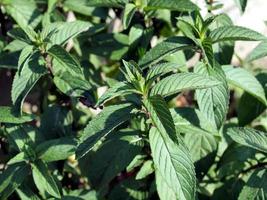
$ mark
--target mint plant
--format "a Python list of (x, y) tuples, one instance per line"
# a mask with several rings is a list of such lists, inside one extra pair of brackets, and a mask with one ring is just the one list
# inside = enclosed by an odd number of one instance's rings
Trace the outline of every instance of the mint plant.
[[(264, 68), (255, 69), (253, 61), (267, 56), (266, 36), (247, 28), (234, 25), (227, 14), (213, 14), (224, 5), (216, 1), (206, 1), (207, 16), (201, 16), (199, 6), (188, 0), (47, 0), (2, 0), (0, 17), (1, 31), (0, 72), (8, 72), (13, 74), (10, 98), (13, 102), (0, 106), (0, 152), (3, 159), (0, 159), (0, 199), (109, 199), (130, 199), (143, 200), (147, 199), (178, 200), (234, 199), (244, 200), (265, 199), (267, 195), (266, 181), (267, 177), (267, 129), (266, 114), (267, 74)], [(240, 66), (232, 66), (231, 61), (234, 56), (235, 41), (259, 41), (259, 45), (244, 60), (240, 60)], [(235, 1), (241, 12), (245, 12), (247, 1)], [(7, 98), (9, 94), (2, 93), (0, 98)]]

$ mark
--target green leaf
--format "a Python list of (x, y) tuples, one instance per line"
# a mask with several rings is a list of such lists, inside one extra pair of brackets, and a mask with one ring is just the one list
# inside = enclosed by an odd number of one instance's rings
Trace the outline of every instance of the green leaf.
[(267, 56), (267, 41), (264, 41), (262, 42), (254, 49), (253, 50), (248, 56), (246, 59), (247, 62), (251, 62), (253, 61), (264, 57)]
[(87, 3), (88, 6), (97, 7), (123, 7), (127, 2), (128, 4), (128, 0), (88, 0)]
[(159, 195), (160, 199), (167, 199), (165, 200), (170, 199), (175, 199), (173, 200), (177, 199), (175, 192), (168, 184), (163, 176), (157, 169), (155, 172), (156, 181), (157, 191)]
[(38, 25), (41, 20), (41, 14), (37, 8), (35, 1), (31, 0), (10, 0), (5, 6), (6, 11), (7, 9), (7, 13), (11, 15), (13, 19), (17, 22), (20, 27), (24, 29), (28, 27), (28, 26), (35, 27)]
[(255, 149), (260, 151), (267, 152), (267, 133), (250, 128), (234, 127), (236, 128), (231, 128), (227, 129), (227, 133), (234, 141), (238, 143)]
[(9, 160), (7, 164), (10, 165), (17, 163), (19, 163), (25, 161), (29, 161), (30, 159), (30, 158), (25, 152), (21, 152), (19, 153), (15, 156)]
[(175, 63), (168, 62), (164, 63), (157, 64), (151, 67), (148, 71), (146, 76), (146, 80), (152, 79), (154, 77), (162, 76), (171, 72), (175, 72), (180, 69), (179, 68), (183, 67), (183, 65), (179, 65)]
[[(235, 41), (223, 41), (215, 44), (213, 44), (213, 48), (215, 55), (216, 60), (221, 64), (229, 64), (231, 63), (234, 52), (234, 49)], [(208, 27), (213, 30), (219, 27), (224, 26), (232, 26), (233, 24), (232, 20), (231, 19), (228, 15), (224, 14), (219, 14), (215, 19), (214, 23), (210, 24), (213, 25)], [(214, 25), (214, 29), (213, 27)]]
[(191, 125), (181, 125), (179, 126), (178, 127), (178, 131), (182, 133), (185, 133), (184, 143), (188, 148), (191, 154), (191, 156), (194, 162), (198, 161), (212, 153), (215, 153), (217, 149), (217, 143), (215, 137), (210, 133), (198, 127)]
[[(151, 127), (149, 135), (149, 139), (154, 163), (156, 172), (160, 175), (161, 183), (158, 180), (156, 181), (159, 195), (162, 199), (166, 194), (167, 196), (166, 192), (171, 191), (171, 194), (167, 193), (175, 199), (180, 200), (195, 199), (196, 181), (193, 162), (190, 157), (190, 154), (188, 150), (181, 141), (179, 144), (176, 143), (172, 140), (164, 133), (159, 132), (158, 129)], [(161, 188), (163, 183), (165, 188)], [(158, 176), (155, 177), (158, 178)]]
[(62, 200), (97, 200), (99, 199), (98, 194), (95, 190), (79, 189), (75, 189), (77, 190), (71, 190), (67, 191), (67, 195), (66, 193), (62, 198)]
[(199, 8), (193, 3), (189, 0), (156, 0), (158, 1), (153, 0), (149, 0), (147, 5), (148, 6), (144, 8), (147, 10), (152, 10), (163, 9), (167, 9), (177, 11), (189, 11), (198, 10)]
[(214, 54), (213, 49), (212, 42), (210, 38), (206, 38), (201, 42), (201, 46), (200, 44), (203, 54), (204, 54), (204, 58), (207, 64), (208, 63), (211, 67), (214, 66), (214, 62), (215, 62), (214, 58)]
[(192, 49), (193, 47), (193, 42), (187, 38), (186, 37), (182, 37), (178, 36), (176, 37), (171, 37), (164, 41), (158, 44), (153, 48), (147, 52), (139, 62), (139, 66), (143, 68), (148, 67), (154, 64), (155, 64), (163, 59), (168, 55), (169, 55), (178, 51), (188, 49)]
[(190, 151), (191, 157), (195, 164), (197, 177), (199, 178), (204, 176), (210, 167), (213, 163), (216, 155), (217, 149), (218, 144), (216, 139), (220, 136), (215, 132), (210, 132), (210, 124), (204, 119), (199, 111), (191, 108), (177, 108), (170, 111), (173, 117), (175, 126), (177, 131), (178, 132), (184, 135), (184, 142), (187, 147)]
[(42, 159), (43, 161), (50, 162), (60, 160), (64, 160), (75, 153), (76, 147), (76, 142), (74, 138), (68, 137), (62, 137), (58, 139), (50, 140), (46, 141), (37, 146), (37, 147), (35, 150), (37, 154), (38, 158)]
[(250, 148), (246, 146), (235, 143), (231, 143), (228, 147), (223, 153), (218, 163), (218, 178), (220, 178), (220, 179), (225, 177), (234, 175), (238, 176), (242, 171), (247, 169), (249, 160), (254, 160), (255, 158), (255, 154), (258, 152), (254, 149)]
[(0, 123), (9, 123), (18, 124), (27, 122), (31, 121), (35, 119), (35, 116), (24, 113), (20, 116), (17, 116), (13, 114), (12, 109), (11, 107), (1, 106), (0, 107)]
[(67, 52), (61, 47), (58, 45), (53, 45), (48, 51), (49, 54), (54, 58), (53, 63), (52, 71), (54, 75), (54, 82), (57, 87), (64, 93), (71, 96), (77, 96), (75, 97), (83, 96), (83, 94), (91, 89), (91, 85), (85, 78), (81, 67), (79, 63)]
[(20, 74), (24, 66), (28, 59), (30, 59), (30, 57), (31, 57), (33, 53), (33, 49), (34, 47), (30, 45), (27, 45), (27, 46), (23, 48), (19, 57), (18, 64), (18, 70), (19, 74)]
[(42, 76), (46, 74), (46, 69), (40, 61), (39, 58), (40, 55), (37, 51), (30, 59), (26, 61), (23, 68), (20, 73), (20, 75), (18, 71), (16, 74), (13, 81), (11, 94), (12, 98), (12, 101), (14, 105), (15, 112), (21, 112), (21, 108), (25, 98), (37, 82)]
[(92, 119), (84, 130), (82, 135), (80, 138), (78, 147), (76, 151), (76, 154), (78, 158), (80, 158), (90, 151), (99, 140), (103, 138), (117, 127), (126, 121), (130, 119), (130, 112), (132, 111), (133, 107), (129, 104), (121, 104), (119, 105), (109, 106), (104, 108), (101, 113), (99, 113), (96, 117)]
[(88, 81), (83, 78), (81, 80), (81, 76), (75, 76), (78, 74), (75, 74), (67, 72), (64, 72), (58, 75), (53, 78), (54, 83), (60, 91), (67, 95), (74, 97), (84, 97), (88, 96), (86, 94), (92, 87)]
[(167, 104), (164, 100), (160, 95), (155, 95), (157, 96), (148, 97), (150, 98), (144, 100), (144, 102), (143, 102), (149, 114), (154, 126), (156, 126), (160, 133), (161, 133), (165, 136), (169, 136), (173, 141), (177, 141), (175, 126), (170, 112), (168, 108)]
[(256, 41), (265, 40), (266, 38), (265, 36), (257, 32), (250, 29), (244, 27), (234, 26), (224, 26), (220, 27), (211, 31), (210, 35), (209, 35), (212, 40), (213, 44), (214, 43), (222, 41), (234, 41), (239, 40), (252, 41)]
[(19, 187), (29, 173), (31, 168), (24, 163), (16, 163), (18, 164), (11, 165), (5, 170), (0, 175), (0, 199), (7, 199), (14, 191), (17, 187)]
[(264, 104), (267, 104), (266, 97), (265, 99), (265, 94), (264, 90), (262, 86), (254, 76), (244, 69), (239, 67), (237, 68), (227, 65), (229, 66), (222, 66), (222, 68), (224, 71), (226, 75), (228, 82), (244, 90), (250, 94), (254, 96), (260, 101)]
[(204, 66), (206, 65), (199, 63), (194, 69), (196, 73), (197, 73), (216, 79), (221, 82), (223, 83), (219, 85), (211, 88), (199, 90), (196, 91), (196, 98), (198, 103), (199, 109), (203, 114), (204, 117), (212, 124), (213, 124), (213, 130), (220, 129), (226, 117), (226, 115), (228, 111), (229, 95), (228, 84), (227, 84), (225, 75), (223, 71), (220, 66), (216, 65), (213, 69), (208, 66)]
[(215, 136), (217, 135), (217, 131), (214, 131), (211, 121), (210, 123), (200, 111), (200, 110), (189, 107), (178, 107), (174, 109), (172, 109), (170, 110), (175, 124), (176, 130), (182, 129), (184, 125), (185, 126), (194, 126), (194, 128), (198, 128), (199, 129), (198, 132), (200, 132), (204, 134), (203, 131), (207, 133), (207, 132)]
[(95, 105), (97, 106), (101, 105), (108, 101), (117, 97), (121, 97), (130, 94), (139, 92), (129, 84), (126, 82), (119, 82), (113, 86), (106, 91), (98, 100), (97, 104)]
[[(35, 36), (33, 32), (33, 36), (32, 34), (26, 34), (24, 30), (20, 28), (16, 27), (17, 28), (14, 28), (9, 31), (8, 30), (8, 35), (16, 40), (21, 41), (19, 42), (24, 42), (25, 44), (32, 45), (36, 35)], [(17, 43), (16, 45), (18, 45)]]
[(137, 180), (145, 178), (149, 175), (153, 173), (154, 172), (153, 161), (151, 160), (147, 160), (149, 161), (145, 161), (143, 165), (140, 169), (136, 175), (136, 178)]
[[(122, 171), (127, 167), (136, 156), (140, 154), (143, 146), (143, 142), (138, 135), (141, 132), (129, 129), (125, 129), (117, 132), (113, 134), (108, 135), (106, 139), (100, 146), (97, 150), (89, 152), (86, 156), (79, 160), (81, 171), (82, 174), (88, 177), (93, 185), (98, 188), (104, 188), (111, 181)], [(90, 165), (87, 164), (90, 163)]]
[(92, 26), (92, 24), (88, 22), (76, 20), (77, 21), (71, 22), (56, 22), (51, 24), (44, 28), (43, 32), (42, 32), (44, 39), (49, 36), (49, 40), (52, 45), (62, 45), (66, 44), (69, 40), (77, 36), (81, 33), (89, 30)]
[(180, 73), (169, 76), (163, 79), (156, 84), (152, 89), (150, 93), (150, 95), (157, 95), (155, 94), (161, 95), (164, 97), (172, 95), (185, 90), (201, 89), (213, 87), (221, 84), (220, 82), (215, 79), (210, 78), (196, 73), (188, 73), (184, 72), (186, 73)]
[(31, 164), (32, 168), (32, 173), (34, 181), (35, 184), (39, 191), (43, 194), (46, 192), (52, 196), (60, 199), (61, 197), (59, 190), (59, 189), (54, 178), (50, 173), (47, 166), (43, 161), (39, 160), (34, 163)]
[[(239, 123), (240, 126), (244, 126), (248, 124), (258, 117), (265, 111), (266, 107), (266, 105), (264, 104), (256, 98), (248, 93), (245, 92), (241, 97), (239, 101), (237, 111)], [(265, 93), (265, 98), (267, 98), (267, 73), (261, 73), (256, 76), (257, 80), (261, 83), (262, 87), (264, 87)], [(249, 104), (247, 103), (248, 101), (249, 103)]]
[(267, 173), (266, 169), (256, 169), (251, 175), (248, 181), (243, 188), (238, 198), (238, 200), (249, 200), (262, 199), (262, 200), (267, 198), (267, 184), (266, 186), (267, 178)]
[(135, 4), (129, 3), (127, 4), (126, 5), (124, 9), (123, 20), (123, 25), (124, 29), (127, 29), (128, 28), (135, 13), (137, 9)]
[(66, 71), (71, 73), (72, 74), (77, 74), (77, 76), (81, 75), (83, 74), (82, 69), (80, 65), (65, 49), (58, 45), (53, 45), (48, 51), (48, 52), (56, 62), (55, 66), (53, 66), (53, 74), (56, 75)]
[(238, 6), (240, 10), (242, 13), (246, 11), (245, 10), (247, 5), (247, 0), (235, 0), (235, 2)]
[(39, 130), (38, 129), (29, 125), (15, 125), (17, 126), (11, 125), (6, 125), (6, 129), (8, 140), (10, 145), (19, 151), (23, 151), (29, 156), (33, 158), (35, 157), (35, 153), (33, 150), (35, 147), (37, 145), (44, 139), (41, 133), (37, 131)]

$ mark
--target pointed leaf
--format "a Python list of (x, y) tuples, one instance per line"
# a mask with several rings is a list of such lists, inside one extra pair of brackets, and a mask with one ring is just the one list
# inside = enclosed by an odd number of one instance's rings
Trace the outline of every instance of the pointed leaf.
[(125, 95), (134, 93), (138, 92), (132, 86), (126, 82), (119, 82), (113, 86), (106, 91), (98, 100), (97, 104), (95, 105), (97, 106), (101, 105), (110, 100), (117, 97), (121, 97)]
[(235, 1), (239, 8), (241, 12), (245, 12), (245, 11), (247, 4), (247, 0), (235, 0)]
[(37, 146), (37, 147), (35, 150), (37, 154), (38, 158), (42, 159), (43, 161), (50, 162), (60, 160), (64, 160), (75, 153), (76, 145), (76, 141), (73, 139), (75, 138), (67, 137), (62, 137), (58, 139), (50, 140), (46, 141)]
[(82, 136), (81, 135), (80, 140), (76, 153), (77, 157), (80, 158), (90, 151), (99, 140), (103, 138), (117, 127), (129, 119), (130, 119), (130, 113), (134, 107), (129, 104), (121, 104), (119, 105), (109, 106), (104, 108), (102, 112), (98, 114), (95, 118), (92, 119), (84, 130)]
[(210, 78), (196, 73), (190, 73), (180, 73), (169, 76), (163, 79), (156, 84), (152, 89), (150, 94), (152, 95), (156, 95), (156, 94), (164, 96), (164, 97), (172, 95), (182, 91), (189, 90), (197, 89), (201, 89), (213, 87), (221, 84), (220, 82), (215, 79)]
[(5, 6), (5, 7), (7, 11), (13, 18), (18, 24), (21, 28), (26, 28), (29, 26), (36, 27), (41, 20), (41, 14), (37, 8), (35, 1), (29, 0), (10, 0)]
[(155, 95), (157, 96), (148, 97), (150, 98), (144, 100), (144, 104), (146, 108), (149, 113), (151, 119), (152, 119), (154, 126), (156, 126), (159, 131), (159, 132), (163, 134), (163, 136), (167, 136), (171, 138), (173, 141), (177, 141), (176, 134), (176, 132), (173, 120), (171, 114), (165, 101), (160, 95)]
[[(239, 123), (240, 126), (244, 126), (250, 123), (255, 119), (261, 115), (266, 109), (267, 105), (263, 104), (263, 103), (253, 96), (246, 92), (241, 96), (239, 102), (237, 111)], [(256, 76), (257, 79), (264, 88), (265, 92), (265, 98), (267, 98), (267, 73), (261, 73)], [(249, 105), (248, 103), (249, 101)]]
[(82, 70), (80, 65), (65, 49), (58, 45), (53, 45), (48, 51), (48, 53), (58, 62), (56, 65), (57, 67), (55, 68), (54, 66), (53, 71), (54, 75), (67, 71), (71, 73), (80, 75), (82, 74)]
[(52, 196), (60, 199), (61, 197), (59, 190), (59, 189), (54, 178), (50, 173), (47, 166), (43, 161), (39, 160), (34, 163), (32, 163), (32, 173), (34, 181), (35, 184), (39, 191), (44, 194), (46, 192)]
[(48, 37), (51, 44), (54, 45), (62, 45), (66, 44), (69, 40), (77, 36), (81, 33), (89, 30), (90, 27), (92, 27), (92, 24), (88, 22), (76, 20), (77, 21), (69, 22), (59, 22), (53, 23), (49, 25), (46, 27), (45, 28), (42, 33), (44, 38)]
[(25, 161), (29, 161), (30, 159), (30, 158), (25, 152), (21, 152), (19, 153), (15, 156), (9, 160), (7, 164), (10, 165), (17, 163), (19, 163)]
[(99, 7), (123, 7), (127, 2), (128, 4), (128, 0), (88, 0), (87, 3), (88, 6)]
[(136, 10), (137, 10), (136, 5), (131, 3), (130, 3), (126, 4), (126, 5), (124, 9), (123, 20), (123, 25), (124, 29), (127, 29), (129, 26), (134, 15)]
[(193, 42), (187, 38), (186, 37), (182, 37), (178, 36), (176, 37), (172, 37), (158, 44), (153, 48), (147, 52), (139, 62), (139, 66), (143, 68), (148, 67), (154, 64), (155, 64), (166, 57), (166, 56), (181, 50), (190, 49), (192, 49), (193, 45)]
[(231, 128), (227, 129), (227, 133), (234, 141), (238, 143), (255, 149), (260, 151), (267, 152), (267, 133), (250, 128), (244, 128), (234, 127), (236, 128)]
[(18, 62), (18, 69), (19, 75), (21, 71), (22, 71), (23, 67), (28, 59), (32, 56), (33, 50), (33, 46), (30, 45), (26, 45), (28, 46), (24, 47), (20, 55)]
[(175, 63), (167, 62), (168, 63), (163, 63), (157, 64), (151, 67), (147, 73), (146, 78), (146, 80), (148, 80), (154, 77), (162, 76), (168, 73), (173, 72), (179, 70), (179, 68), (183, 67), (183, 65), (179, 65)]
[(239, 67), (237, 68), (232, 67), (234, 66), (222, 66), (222, 68), (224, 71), (226, 75), (227, 80), (232, 84), (244, 90), (250, 94), (254, 96), (264, 104), (267, 104), (266, 97), (265, 99), (265, 94), (264, 90), (262, 86), (254, 76), (244, 69)]
[(261, 43), (254, 49), (253, 50), (248, 56), (246, 59), (247, 62), (251, 62), (253, 61), (267, 56), (267, 41), (264, 41)]
[(10, 166), (0, 174), (0, 199), (7, 199), (14, 191), (17, 187), (19, 187), (29, 173), (31, 168), (24, 163), (18, 163)]
[(12, 98), (12, 102), (13, 102), (15, 109), (16, 112), (20, 112), (24, 100), (33, 87), (36, 83), (42, 76), (46, 74), (46, 70), (44, 66), (43, 65), (39, 63), (39, 53), (35, 53), (29, 60), (27, 60), (19, 76), (19, 72), (17, 72), (15, 76), (13, 81), (11, 94)]
[(211, 31), (211, 32), (209, 36), (211, 37), (213, 43), (214, 43), (222, 41), (235, 41), (239, 40), (252, 41), (256, 41), (265, 40), (266, 38), (266, 37), (259, 33), (250, 29), (244, 27), (234, 26), (223, 26)]
[(213, 124), (213, 130), (220, 129), (226, 117), (228, 110), (229, 97), (228, 84), (227, 84), (225, 75), (223, 71), (220, 66), (216, 65), (215, 66), (214, 68), (210, 68), (210, 67), (200, 63), (194, 68), (195, 72), (218, 80), (219, 81), (223, 83), (219, 85), (211, 88), (198, 90), (196, 92), (196, 97), (200, 111), (201, 111), (206, 119), (212, 124)]
[(143, 165), (140, 169), (136, 175), (136, 180), (142, 179), (147, 177), (149, 175), (153, 173), (154, 172), (153, 161), (151, 160), (147, 160), (149, 161), (145, 161)]
[(149, 0), (146, 8), (145, 9), (149, 10), (166, 9), (178, 11), (189, 11), (198, 10), (199, 8), (193, 3), (189, 0), (154, 0)]
[(163, 136), (156, 128), (151, 128), (149, 135), (149, 139), (152, 152), (153, 161), (155, 166), (156, 174), (159, 173), (162, 180), (167, 188), (167, 190), (163, 190), (161, 187), (163, 183), (156, 182), (160, 198), (168, 194), (164, 193), (169, 190), (172, 191), (172, 199), (183, 200), (191, 199), (195, 199), (196, 181), (193, 162), (190, 157), (190, 154), (188, 150), (182, 142), (176, 143), (167, 136)]

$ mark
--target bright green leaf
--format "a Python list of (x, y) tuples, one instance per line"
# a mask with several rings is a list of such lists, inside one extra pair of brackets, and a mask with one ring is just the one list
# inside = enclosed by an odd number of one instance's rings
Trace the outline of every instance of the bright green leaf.
[(34, 181), (35, 184), (39, 191), (44, 194), (46, 192), (50, 194), (52, 196), (60, 199), (61, 197), (59, 190), (59, 189), (54, 178), (50, 173), (47, 166), (43, 161), (39, 160), (34, 163), (32, 163), (32, 173)]
[(148, 0), (148, 3), (146, 8), (145, 9), (149, 10), (166, 9), (178, 11), (189, 11), (198, 10), (199, 8), (193, 3), (189, 0), (154, 0)]
[(151, 160), (147, 160), (149, 161), (144, 162), (143, 166), (140, 169), (136, 175), (136, 179), (138, 180), (141, 179), (146, 178), (146, 177), (154, 172), (153, 161)]
[[(152, 152), (153, 161), (155, 166), (156, 174), (159, 173), (163, 183), (159, 183), (159, 181), (156, 181), (159, 194), (160, 197), (164, 197), (166, 195), (170, 195), (175, 199), (180, 200), (195, 199), (196, 181), (194, 167), (193, 162), (190, 157), (190, 154), (188, 150), (182, 142), (176, 143), (167, 136), (163, 136), (156, 128), (151, 128), (149, 135), (149, 139)], [(164, 182), (166, 188), (164, 191), (161, 187)], [(164, 194), (170, 190), (172, 194)]]
[(11, 94), (12, 98), (12, 101), (14, 105), (15, 109), (16, 112), (20, 112), (24, 100), (28, 94), (37, 82), (42, 76), (46, 74), (46, 70), (44, 66), (40, 62), (39, 57), (39, 53), (35, 53), (30, 59), (26, 61), (23, 68), (20, 73), (19, 75), (19, 72), (17, 72), (13, 81)]
[(212, 124), (213, 124), (213, 130), (220, 129), (226, 117), (227, 111), (228, 113), (229, 93), (228, 86), (227, 84), (225, 75), (223, 71), (219, 65), (215, 65), (214, 69), (210, 67), (200, 63), (194, 68), (195, 72), (218, 80), (219, 81), (223, 83), (219, 85), (211, 88), (199, 90), (196, 91), (196, 97), (200, 111), (201, 111), (206, 119)]
[(164, 96), (164, 97), (172, 95), (182, 91), (189, 90), (197, 89), (212, 88), (212, 87), (220, 85), (221, 83), (215, 79), (210, 78), (196, 73), (190, 73), (180, 73), (169, 76), (163, 79), (156, 84), (152, 89), (150, 94), (152, 95), (156, 95), (156, 94)]
[(128, 28), (135, 13), (135, 12), (137, 9), (135, 5), (131, 3), (127, 3), (129, 4), (126, 4), (124, 11), (123, 18), (123, 25), (124, 29), (127, 29)]
[(35, 150), (37, 154), (38, 158), (42, 159), (43, 161), (50, 162), (54, 161), (67, 159), (70, 156), (74, 154), (75, 154), (76, 146), (76, 142), (73, 138), (69, 137), (62, 137), (58, 139), (50, 140), (46, 141), (37, 146), (37, 147)]
[(264, 90), (262, 86), (254, 76), (244, 69), (239, 67), (237, 68), (232, 67), (234, 66), (222, 66), (222, 68), (224, 71), (228, 82), (244, 90), (250, 94), (254, 96), (263, 103), (266, 104), (267, 104), (266, 97), (265, 99), (265, 94)]
[(211, 31), (210, 35), (209, 35), (212, 40), (213, 44), (214, 43), (222, 41), (234, 41), (239, 40), (252, 41), (256, 41), (265, 40), (266, 38), (266, 37), (259, 33), (250, 29), (244, 27), (234, 26), (224, 26), (220, 27)]
[(227, 129), (227, 133), (234, 141), (238, 143), (255, 149), (260, 151), (267, 152), (267, 133), (250, 128), (234, 127), (236, 128), (231, 128)]

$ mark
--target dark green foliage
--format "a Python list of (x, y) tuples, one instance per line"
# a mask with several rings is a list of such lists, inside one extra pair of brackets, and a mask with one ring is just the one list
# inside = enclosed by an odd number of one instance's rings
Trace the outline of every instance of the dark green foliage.
[[(222, 5), (217, 1), (206, 1), (208, 16), (202, 16), (198, 5), (189, 0), (0, 0), (1, 9), (0, 18), (1, 27), (0, 44), (0, 75), (7, 74), (13, 83), (2, 81), (8, 92), (0, 92), (0, 100), (6, 100), (0, 107), (0, 200), (10, 199), (35, 200), (48, 199), (77, 200), (216, 200), (222, 199), (237, 200), (267, 199), (267, 123), (266, 119), (267, 75), (265, 68), (255, 70), (250, 63), (267, 55), (266, 37), (258, 32), (242, 27), (234, 26), (227, 14), (214, 15), (214, 10), (220, 9)], [(260, 41), (259, 45), (237, 66), (232, 65), (235, 41)], [(234, 0), (241, 12), (245, 11), (247, 0)]]

